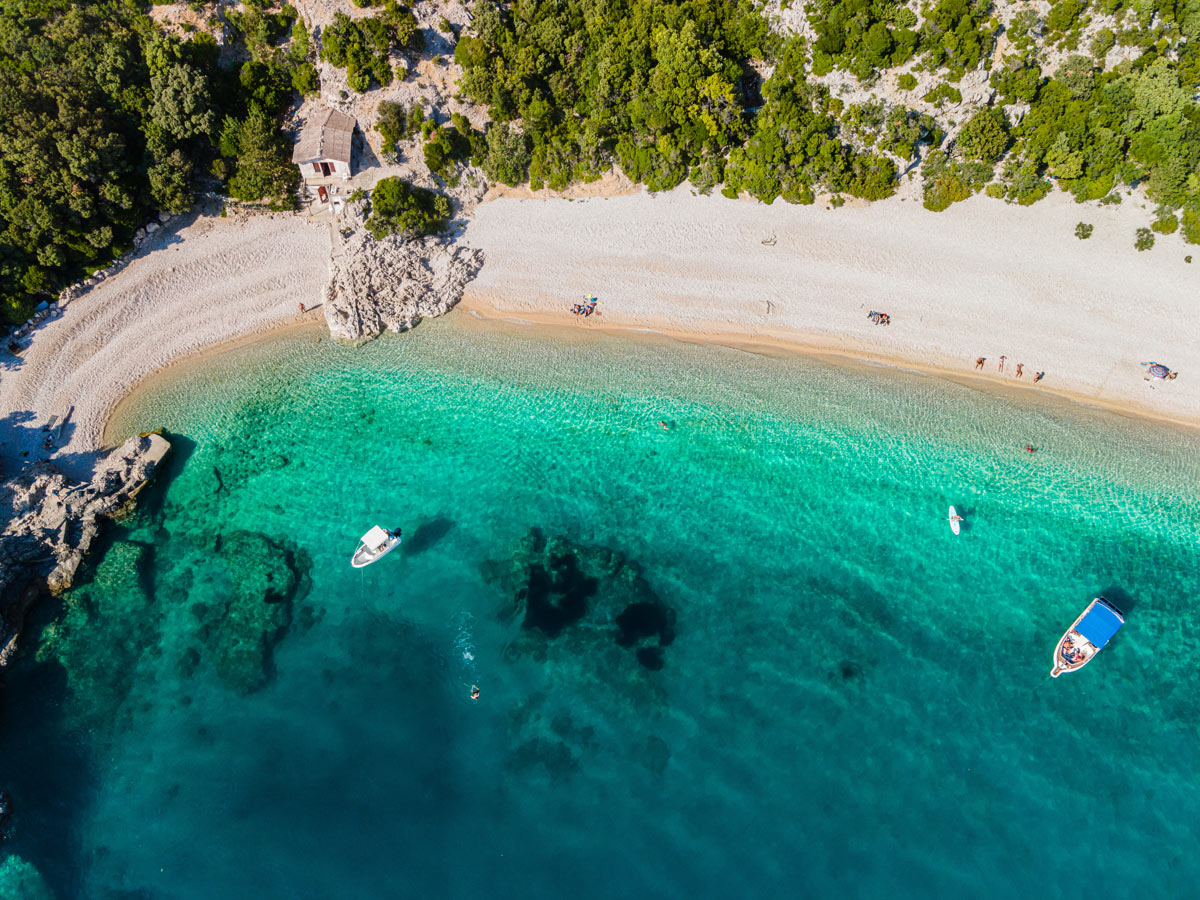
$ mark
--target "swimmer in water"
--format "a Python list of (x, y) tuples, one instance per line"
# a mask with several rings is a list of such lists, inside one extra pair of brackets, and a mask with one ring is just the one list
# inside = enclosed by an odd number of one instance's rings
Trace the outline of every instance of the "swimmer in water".
[(670, 427), (665, 420), (659, 420), (657, 424), (665, 430), (669, 430)]
[(474, 701), (479, 699), (480, 694), (480, 690), (477, 685), (472, 685), (470, 693), (470, 698)]
[(1035, 452), (1036, 448), (1031, 445), (1026, 444), (1028, 445), (1025, 446), (1025, 450), (1030, 453), (1031, 453)]

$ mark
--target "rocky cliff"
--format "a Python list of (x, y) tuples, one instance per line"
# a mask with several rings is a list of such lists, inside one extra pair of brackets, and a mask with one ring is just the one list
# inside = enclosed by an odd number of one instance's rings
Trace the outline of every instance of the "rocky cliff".
[(0, 669), (15, 650), (18, 632), (27, 607), (44, 587), (57, 594), (69, 587), (83, 559), (98, 532), (98, 517), (119, 514), (149, 481), (170, 449), (168, 440), (153, 434), (143, 437), (132, 437), (98, 463), (90, 482), (71, 482), (48, 462), (34, 464), (0, 486)]
[(330, 279), (325, 292), (325, 316), (331, 335), (353, 340), (376, 336), (386, 329), (397, 332), (409, 329), (423, 318), (443, 315), (459, 301), (466, 286), (475, 276), (483, 264), (484, 255), (481, 250), (457, 245), (452, 241), (438, 238), (406, 239), (396, 234), (377, 241), (362, 227), (360, 217), (353, 231), (333, 260)]

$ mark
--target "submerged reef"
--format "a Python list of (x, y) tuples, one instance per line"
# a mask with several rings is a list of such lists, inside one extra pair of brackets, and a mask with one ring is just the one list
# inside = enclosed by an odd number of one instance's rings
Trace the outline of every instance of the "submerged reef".
[(190, 608), (198, 626), (197, 635), (211, 657), (215, 670), (226, 684), (240, 693), (251, 693), (268, 683), (273, 673), (273, 650), (292, 625), (294, 604), (301, 585), (306, 593), (311, 562), (303, 551), (255, 532), (236, 531), (218, 538), (215, 549), (218, 570), (214, 575), (224, 588), (193, 603)]
[(544, 657), (546, 644), (570, 631), (583, 642), (611, 641), (631, 651), (645, 669), (657, 670), (664, 667), (664, 649), (674, 641), (676, 613), (659, 598), (637, 563), (611, 548), (582, 545), (563, 537), (548, 538), (535, 526), (508, 560), (485, 564), (484, 576), (513, 598), (511, 605), (502, 611), (502, 619), (521, 622), (522, 634), (506, 651), (510, 658), (528, 653)]
[(81, 699), (69, 709), (80, 726), (97, 729), (112, 719), (132, 688), (143, 653), (159, 645), (162, 617), (147, 586), (153, 548), (135, 541), (117, 541), (108, 549), (89, 580), (66, 594), (64, 608), (58, 620), (43, 627), (35, 658), (40, 663), (54, 662), (63, 667), (72, 696)]
[(0, 862), (0, 900), (53, 900), (53, 895), (40, 872), (31, 864), (18, 856), (12, 855)]
[(315, 615), (305, 607), (296, 615), (297, 604), (308, 591), (311, 561), (305, 553), (285, 540), (250, 531), (235, 531), (222, 535), (173, 534), (153, 545), (128, 538), (115, 540), (86, 580), (66, 594), (60, 616), (42, 626), (35, 663), (62, 667), (70, 697), (67, 710), (76, 725), (99, 730), (113, 727), (132, 704), (126, 703), (138, 684), (168, 678), (190, 679), (208, 662), (223, 684), (243, 695), (262, 688), (272, 678), (274, 649), (292, 628), (310, 625)]

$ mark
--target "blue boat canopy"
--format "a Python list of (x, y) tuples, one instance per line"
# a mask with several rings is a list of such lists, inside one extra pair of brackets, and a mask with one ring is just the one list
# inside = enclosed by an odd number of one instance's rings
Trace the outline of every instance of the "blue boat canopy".
[(1122, 616), (1102, 600), (1095, 604), (1079, 623), (1075, 630), (1098, 649), (1103, 647), (1122, 626), (1124, 622)]

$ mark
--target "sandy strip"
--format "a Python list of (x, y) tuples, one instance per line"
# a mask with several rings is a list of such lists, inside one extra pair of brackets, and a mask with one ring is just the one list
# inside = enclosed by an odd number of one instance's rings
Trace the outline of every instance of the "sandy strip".
[[(149, 374), (179, 359), (239, 337), (300, 320), (299, 303), (310, 309), (319, 305), (328, 276), (331, 245), (329, 224), (310, 224), (299, 216), (281, 214), (235, 219), (202, 214), (156, 238), (127, 267), (66, 307), (60, 318), (46, 322), (35, 334), (31, 345), (18, 359), (4, 352), (0, 360), (0, 452), (7, 472), (24, 460), (52, 457), (63, 470), (80, 478), (90, 472), (94, 450), (100, 446), (105, 420), (124, 395)], [(42, 448), (46, 435), (40, 428), (53, 416), (61, 417), (74, 407), (61, 446), (51, 452)], [(324, 320), (320, 309), (306, 315)]]
[[(1134, 231), (1149, 219), (1133, 198), (1116, 207), (1080, 206), (1061, 194), (1027, 209), (978, 197), (935, 215), (913, 202), (895, 200), (866, 207), (791, 206), (692, 196), (685, 188), (667, 194), (569, 200), (501, 199), (479, 205), (464, 240), (484, 250), (488, 259), (461, 307), (488, 316), (589, 328), (655, 330), (687, 339), (776, 347), (791, 346), (901, 364), (940, 374), (974, 376), (976, 357), (988, 357), (982, 374), (1015, 386), (1030, 386), (1035, 372), (1047, 372), (1037, 389), (1151, 417), (1200, 425), (1200, 302), (1196, 297), (1200, 267), (1183, 262), (1186, 255), (1200, 252), (1175, 236), (1160, 237), (1151, 252), (1134, 250)], [(1155, 360), (1182, 373), (1174, 382), (1145, 382), (1139, 362)], [(600, 316), (582, 320), (569, 314), (569, 306), (590, 292), (601, 298)], [(890, 313), (891, 326), (874, 326), (866, 316), (871, 309)], [(1073, 236), (1079, 220), (1096, 226), (1089, 241)]]

